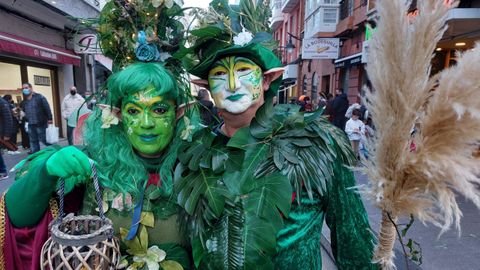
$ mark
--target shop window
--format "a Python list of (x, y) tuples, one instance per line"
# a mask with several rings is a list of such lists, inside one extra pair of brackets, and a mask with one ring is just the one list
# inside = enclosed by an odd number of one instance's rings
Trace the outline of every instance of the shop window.
[(348, 68), (344, 68), (346, 69), (342, 69), (341, 74), (340, 83), (341, 81), (341, 88), (343, 88), (344, 93), (348, 94), (349, 82), (350, 73), (350, 69)]

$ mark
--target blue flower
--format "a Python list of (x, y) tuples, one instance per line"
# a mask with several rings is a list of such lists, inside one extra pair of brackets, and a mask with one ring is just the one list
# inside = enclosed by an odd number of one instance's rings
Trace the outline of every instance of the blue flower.
[(159, 51), (156, 45), (154, 44), (139, 44), (139, 45), (135, 50), (135, 54), (138, 60), (145, 62), (158, 61), (160, 60), (161, 56)]
[(146, 44), (147, 42), (147, 37), (145, 31), (141, 30), (143, 31), (139, 31), (138, 33), (138, 37), (137, 39), (139, 44)]

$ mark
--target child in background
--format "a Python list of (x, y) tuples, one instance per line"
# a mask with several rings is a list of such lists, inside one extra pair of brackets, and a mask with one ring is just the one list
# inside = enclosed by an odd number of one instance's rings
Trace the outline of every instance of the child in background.
[(356, 157), (359, 158), (359, 145), (363, 135), (365, 132), (365, 127), (364, 123), (360, 120), (359, 121), (360, 114), (361, 114), (359, 109), (354, 109), (352, 113), (352, 117), (348, 120), (346, 124), (345, 131), (351, 143), (353, 151), (354, 151)]

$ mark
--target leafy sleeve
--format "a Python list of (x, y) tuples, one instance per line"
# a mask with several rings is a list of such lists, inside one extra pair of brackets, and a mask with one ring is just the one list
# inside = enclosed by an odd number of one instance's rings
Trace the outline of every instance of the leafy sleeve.
[(337, 159), (334, 164), (334, 179), (328, 186), (326, 213), (326, 222), (330, 229), (331, 233), (331, 246), (338, 269), (377, 269), (377, 266), (371, 263), (373, 255), (374, 244), (375, 240), (370, 228), (367, 215), (360, 197), (354, 188), (355, 184), (355, 179), (353, 173), (344, 165), (342, 161)]

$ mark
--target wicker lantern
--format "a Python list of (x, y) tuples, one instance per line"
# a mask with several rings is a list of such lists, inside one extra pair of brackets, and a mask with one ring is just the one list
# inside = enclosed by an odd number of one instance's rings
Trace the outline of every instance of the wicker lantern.
[(64, 202), (64, 179), (61, 179), (61, 186), (59, 192), (60, 202), (59, 217), (51, 225), (51, 236), (45, 243), (42, 249), (41, 263), (40, 265), (42, 270), (92, 270), (115, 269), (119, 262), (121, 257), (120, 253), (119, 242), (113, 235), (114, 232), (112, 222), (104, 216), (96, 169), (91, 161), (94, 184), (97, 200), (99, 207), (100, 216), (94, 216), (88, 215), (76, 216), (70, 215), (63, 218)]

